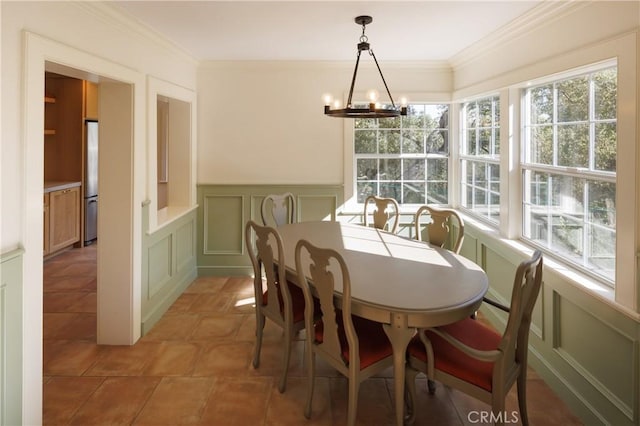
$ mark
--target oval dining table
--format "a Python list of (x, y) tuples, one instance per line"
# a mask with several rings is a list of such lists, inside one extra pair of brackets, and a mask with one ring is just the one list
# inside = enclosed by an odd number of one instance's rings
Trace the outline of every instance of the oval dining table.
[[(434, 327), (452, 323), (470, 316), (478, 309), (488, 288), (488, 278), (480, 266), (462, 256), (445, 249), (370, 227), (333, 221), (317, 221), (282, 225), (277, 228), (283, 242), (288, 281), (297, 282), (294, 252), (298, 240), (304, 239), (319, 247), (335, 249), (342, 255), (348, 267), (351, 281), (352, 314), (381, 323), (393, 347), (396, 422), (398, 426), (403, 425), (404, 397), (405, 354), (408, 343), (418, 328)], [(336, 297), (340, 298), (341, 288), (337, 282)]]

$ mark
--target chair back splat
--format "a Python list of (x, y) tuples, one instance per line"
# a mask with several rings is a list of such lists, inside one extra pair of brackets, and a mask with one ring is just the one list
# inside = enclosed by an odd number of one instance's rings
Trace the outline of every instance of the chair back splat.
[[(336, 250), (317, 247), (305, 240), (301, 240), (296, 244), (295, 257), (298, 280), (302, 288), (306, 302), (305, 319), (308, 332), (306, 337), (306, 364), (308, 379), (307, 402), (305, 408), (305, 416), (310, 419), (315, 373), (315, 361), (316, 355), (320, 356), (348, 379), (349, 386), (347, 418), (347, 425), (354, 426), (356, 418), (359, 386), (362, 381), (393, 365), (393, 354), (392, 347), (380, 323), (375, 322), (351, 315), (351, 283), (348, 268), (342, 256)], [(342, 293), (341, 302), (336, 306), (335, 290)], [(312, 299), (312, 293), (318, 297), (320, 306), (315, 308)]]
[(365, 226), (370, 226), (370, 221), (369, 216), (371, 215), (373, 220), (372, 225), (378, 229), (387, 230), (392, 233), (396, 233), (398, 229), (400, 216), (399, 206), (396, 200), (392, 198), (384, 198), (371, 195), (366, 198), (364, 205), (364, 219), (363, 221)]
[[(245, 241), (254, 272), (254, 289), (256, 317), (256, 342), (253, 363), (254, 368), (259, 368), (263, 332), (266, 317), (283, 329), (284, 333), (283, 358), (282, 372), (279, 387), (281, 393), (285, 390), (293, 336), (304, 327), (304, 296), (300, 288), (286, 280), (286, 274), (284, 252), (281, 238), (275, 228), (260, 225), (250, 219), (245, 226)], [(255, 234), (255, 247), (253, 237)]]
[(268, 194), (263, 200), (261, 204), (261, 216), (264, 226), (279, 226), (290, 223), (296, 222), (296, 204), (294, 195), (289, 192), (281, 194)]
[(459, 254), (464, 238), (464, 222), (461, 216), (453, 209), (439, 208), (434, 206), (424, 205), (419, 208), (414, 216), (415, 236), (417, 240), (422, 241), (423, 236), (422, 219), (423, 214), (428, 213), (431, 221), (425, 225), (427, 230), (429, 243), (437, 246), (444, 247), (449, 243), (452, 251)]
[(502, 334), (474, 319), (469, 318), (445, 326), (419, 331), (418, 336), (413, 338), (408, 347), (406, 379), (409, 393), (408, 404), (411, 423), (414, 417), (415, 387), (415, 378), (419, 371), (425, 373), (429, 380), (429, 391), (434, 393), (436, 380), (491, 405), (492, 416), (496, 424), (511, 422), (510, 418), (505, 418), (505, 397), (516, 381), (521, 424), (528, 425), (528, 419), (526, 403), (526, 384), (528, 343), (532, 312), (541, 289), (543, 261), (541, 252), (536, 250), (531, 258), (522, 262), (517, 268), (514, 280), (507, 324)]

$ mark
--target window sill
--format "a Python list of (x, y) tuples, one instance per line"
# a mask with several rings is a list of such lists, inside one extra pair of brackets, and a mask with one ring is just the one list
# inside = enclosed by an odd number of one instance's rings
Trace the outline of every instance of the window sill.
[(147, 235), (150, 235), (160, 230), (183, 217), (190, 213), (198, 208), (198, 204), (193, 206), (169, 206), (158, 210), (157, 215), (157, 225), (155, 228), (147, 230)]
[[(579, 272), (578, 270), (554, 259), (550, 256), (544, 256), (544, 262), (545, 268), (571, 285), (582, 290), (620, 312), (635, 320), (640, 320), (640, 314), (616, 302), (615, 297), (615, 289), (610, 287), (587, 275)], [(500, 246), (507, 251), (515, 252), (520, 254), (525, 258), (531, 256), (535, 249), (523, 241), (505, 238), (500, 236), (498, 230), (475, 218), (459, 211), (465, 222), (465, 226), (469, 231), (480, 234), (487, 239), (496, 243), (496, 246)]]

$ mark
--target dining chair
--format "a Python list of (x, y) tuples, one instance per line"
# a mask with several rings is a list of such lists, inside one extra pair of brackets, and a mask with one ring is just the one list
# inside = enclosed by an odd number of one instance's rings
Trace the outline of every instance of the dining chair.
[[(308, 379), (307, 400), (304, 413), (306, 418), (311, 418), (316, 355), (320, 356), (343, 375), (348, 378), (348, 396), (347, 425), (351, 426), (355, 424), (359, 389), (361, 382), (393, 365), (393, 354), (392, 347), (380, 323), (372, 321), (351, 314), (351, 284), (348, 268), (342, 256), (333, 249), (319, 248), (305, 240), (299, 240), (296, 246), (295, 257), (298, 280), (302, 288), (306, 303), (305, 319), (307, 330), (314, 330), (306, 333), (306, 364)], [(337, 288), (343, 291), (339, 302), (335, 302), (336, 298), (334, 292)], [(312, 290), (319, 300), (319, 307), (312, 304)], [(313, 312), (319, 308), (320, 312)]]
[[(305, 299), (301, 289), (285, 280), (285, 262), (282, 241), (278, 233), (274, 228), (260, 225), (250, 219), (245, 226), (245, 241), (254, 272), (254, 286), (256, 321), (256, 339), (253, 363), (254, 368), (259, 368), (265, 318), (268, 318), (283, 329), (284, 335), (282, 370), (278, 388), (281, 393), (285, 390), (292, 345), (292, 341), (296, 333), (305, 327), (304, 315), (305, 305)], [(252, 240), (255, 233), (255, 248)]]
[(415, 378), (419, 372), (426, 373), (428, 380), (429, 391), (432, 395), (435, 391), (434, 380), (459, 390), (473, 397), (491, 405), (492, 416), (497, 425), (510, 421), (505, 416), (505, 397), (516, 381), (521, 422), (524, 426), (529, 425), (526, 404), (526, 385), (528, 342), (532, 311), (540, 291), (543, 261), (541, 252), (536, 250), (531, 258), (522, 262), (516, 270), (506, 328), (502, 334), (476, 320), (470, 318), (445, 326), (420, 331), (409, 344), (407, 354), (406, 385), (409, 392), (407, 405), (411, 423), (415, 417), (414, 403), (416, 399)]
[(279, 226), (290, 223), (294, 223), (296, 220), (296, 204), (294, 195), (289, 192), (281, 194), (268, 194), (263, 200), (261, 204), (261, 216), (264, 226), (271, 225)]
[[(429, 243), (442, 247), (450, 243), (452, 251), (459, 254), (464, 238), (464, 222), (461, 216), (455, 210), (446, 208), (440, 208), (429, 205), (423, 205), (415, 212), (414, 221), (416, 239), (422, 242), (423, 236), (422, 222), (421, 219), (424, 214), (429, 214), (431, 221), (425, 225), (428, 235)], [(456, 222), (454, 227), (454, 221)]]
[(379, 197), (374, 195), (370, 195), (365, 199), (364, 208), (364, 226), (370, 226), (369, 219), (369, 215), (371, 215), (373, 220), (372, 226), (378, 229), (387, 230), (392, 233), (396, 233), (399, 225), (400, 213), (399, 205), (395, 199)]

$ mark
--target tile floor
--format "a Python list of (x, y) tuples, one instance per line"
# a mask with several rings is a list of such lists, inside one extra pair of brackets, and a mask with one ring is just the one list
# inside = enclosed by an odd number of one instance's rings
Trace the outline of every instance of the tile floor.
[[(282, 395), (277, 391), (282, 333), (267, 320), (260, 368), (255, 370), (251, 365), (255, 322), (252, 305), (252, 280), (247, 277), (205, 277), (196, 279), (151, 331), (133, 346), (97, 346), (96, 339), (96, 245), (69, 251), (44, 262), (44, 390), (43, 417), (45, 425), (283, 425), (344, 425), (346, 420), (347, 380), (319, 361), (311, 420), (304, 419), (303, 410), (306, 388), (302, 365), (304, 347), (301, 335), (295, 343), (287, 389)], [(434, 397), (426, 393), (425, 379), (420, 379), (416, 425), (478, 425), (478, 412), (487, 410), (488, 406), (440, 384)], [(360, 389), (358, 425), (394, 425), (392, 370), (364, 382)], [(531, 369), (528, 384), (528, 405), (531, 425), (577, 425), (582, 424)], [(507, 411), (517, 410), (515, 387), (507, 399)]]

